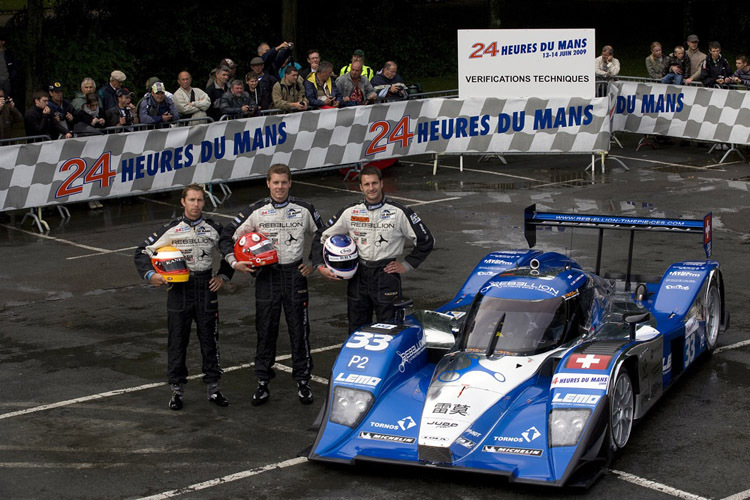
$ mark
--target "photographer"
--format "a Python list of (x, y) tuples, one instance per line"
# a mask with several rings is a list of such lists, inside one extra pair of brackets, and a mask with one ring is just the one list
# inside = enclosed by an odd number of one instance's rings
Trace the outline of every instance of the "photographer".
[(50, 108), (54, 118), (66, 131), (73, 131), (74, 119), (73, 113), (75, 112), (70, 102), (63, 98), (63, 88), (61, 82), (53, 82), (48, 86), (49, 96), (49, 100), (48, 105)]
[(372, 78), (371, 83), (378, 94), (378, 98), (387, 102), (390, 101), (405, 100), (408, 96), (403, 78), (397, 74), (397, 64), (393, 61), (387, 61), (381, 72), (377, 74)]
[(82, 106), (81, 110), (76, 113), (76, 123), (74, 127), (74, 131), (77, 136), (83, 136), (102, 135), (102, 130), (106, 124), (105, 114), (96, 95), (92, 94), (88, 94), (86, 98), (87, 103)]
[(165, 96), (165, 88), (163, 82), (157, 82), (152, 85), (150, 94), (141, 102), (138, 115), (141, 123), (148, 124), (160, 125), (161, 127), (168, 126), (168, 123), (180, 118), (179, 114), (171, 98)]
[[(126, 88), (121, 88), (117, 90), (118, 105), (105, 111), (106, 121), (108, 127), (116, 126), (127, 127), (139, 122), (136, 110), (136, 106), (132, 103), (132, 99), (133, 93)], [(132, 128), (126, 128), (122, 131), (132, 131)]]
[(12, 137), (12, 129), (14, 123), (19, 123), (23, 121), (23, 115), (17, 110), (11, 97), (5, 97), (5, 91), (0, 87), (0, 139), (7, 139)]
[(264, 65), (264, 72), (274, 75), (274, 77), (279, 78), (280, 76), (280, 70), (284, 69), (286, 66), (285, 62), (291, 57), (291, 50), (294, 46), (294, 42), (283, 42), (274, 48), (271, 48), (268, 43), (262, 42), (258, 47), (258, 56), (262, 58)]
[(27, 136), (42, 135), (46, 135), (53, 139), (60, 137), (65, 138), (71, 138), (72, 134), (67, 129), (63, 128), (59, 122), (55, 120), (51, 110), (48, 104), (49, 100), (48, 93), (44, 91), (36, 91), (33, 95), (34, 104), (24, 113), (25, 131)]
[(308, 109), (308, 101), (305, 92), (304, 82), (299, 76), (298, 70), (292, 65), (286, 67), (284, 79), (274, 85), (272, 95), (274, 108), (287, 112), (296, 111), (303, 111)]

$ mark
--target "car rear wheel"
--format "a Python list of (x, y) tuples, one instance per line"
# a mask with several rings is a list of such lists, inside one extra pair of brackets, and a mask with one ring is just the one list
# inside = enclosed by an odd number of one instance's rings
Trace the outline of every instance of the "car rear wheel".
[(634, 395), (632, 383), (627, 371), (623, 368), (618, 375), (611, 395), (610, 404), (610, 423), (612, 443), (615, 450), (619, 449), (624, 447), (628, 441), (632, 430), (634, 411)]
[(707, 349), (710, 353), (715, 348), (717, 344), (721, 321), (721, 298), (718, 286), (714, 278), (710, 283), (705, 299), (705, 324)]

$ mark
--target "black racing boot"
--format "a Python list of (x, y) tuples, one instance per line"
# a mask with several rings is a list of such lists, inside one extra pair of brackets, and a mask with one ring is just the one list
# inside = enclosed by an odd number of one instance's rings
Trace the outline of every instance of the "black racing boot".
[(269, 381), (265, 380), (259, 380), (258, 386), (252, 398), (251, 402), (253, 406), (259, 406), (267, 402), (270, 396)]

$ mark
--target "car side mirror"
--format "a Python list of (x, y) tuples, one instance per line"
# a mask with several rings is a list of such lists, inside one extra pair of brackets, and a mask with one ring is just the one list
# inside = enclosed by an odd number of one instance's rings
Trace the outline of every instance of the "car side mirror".
[(429, 310), (415, 311), (412, 315), (422, 326), (426, 347), (429, 348), (447, 350), (451, 349), (455, 343), (456, 319), (451, 315)]
[(643, 313), (631, 314), (623, 317), (623, 320), (630, 325), (630, 339), (635, 341), (636, 335), (636, 328), (637, 324), (645, 322), (650, 320), (651, 316), (649, 312), (645, 312)]

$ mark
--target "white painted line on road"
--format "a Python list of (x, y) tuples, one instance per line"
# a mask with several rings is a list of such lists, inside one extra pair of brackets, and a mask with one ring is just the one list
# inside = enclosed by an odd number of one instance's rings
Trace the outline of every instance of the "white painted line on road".
[(724, 351), (735, 349), (749, 345), (750, 345), (750, 340), (746, 340), (744, 341), (738, 342), (734, 344), (729, 345), (716, 348), (714, 352), (716, 354), (717, 354)]
[(735, 494), (730, 496), (723, 499), (721, 500), (745, 500), (749, 498), (750, 498), (750, 489)]
[(174, 497), (181, 495), (198, 491), (253, 476), (264, 472), (298, 465), (307, 461), (307, 457), (298, 457), (291, 459), (244, 471), (203, 482), (194, 484), (183, 488), (177, 489), (146, 497), (143, 497), (139, 500), (161, 500)]
[[(536, 182), (543, 182), (537, 179), (523, 176), (514, 175), (506, 173), (484, 170), (468, 168), (463, 168), (463, 171), (468, 172), (483, 173), (493, 175), (506, 177)], [(450, 166), (441, 164), (438, 168), (444, 168), (456, 170), (460, 170), (460, 167)], [(409, 162), (415, 165), (419, 165), (432, 167), (433, 163)]]
[[(14, 417), (53, 409), (83, 402), (101, 399), (105, 398), (144, 390), (159, 387), (167, 386), (168, 384), (164, 382), (154, 383), (128, 388), (120, 389), (49, 404), (34, 407), (3, 414), (0, 414), (0, 420), (2, 420)], [(344, 344), (336, 344), (334, 345), (313, 349), (312, 348), (311, 353), (321, 352), (340, 348)], [(223, 369), (224, 372), (228, 372), (251, 367), (254, 363), (249, 363), (235, 366)], [(291, 358), (291, 353), (277, 357), (277, 361), (285, 360)], [(197, 375), (189, 376), (188, 380), (202, 378), (202, 373)]]
[(33, 232), (29, 231), (9, 225), (5, 224), (0, 224), (0, 226), (27, 234), (33, 236), (44, 239), (57, 242), (66, 244), (80, 248), (97, 252), (109, 252), (110, 250), (77, 243), (67, 240)]
[(435, 203), (439, 203), (449, 201), (460, 199), (463, 197), (448, 197), (450, 198), (446, 198), (415, 203), (406, 205), (410, 207), (414, 206), (418, 206)]
[(21, 468), (47, 468), (58, 469), (62, 468), (79, 469), (96, 468), (100, 469), (103, 468), (127, 466), (132, 464), (120, 463), (110, 463), (106, 464), (96, 463), (50, 463), (28, 462), (0, 462), (0, 468), (8, 468), (12, 469)]
[[(277, 363), (273, 364), (273, 368), (289, 373), (293, 373), (293, 368)], [(310, 376), (312, 381), (320, 383), (324, 385), (328, 384), (329, 380), (325, 378), (313, 375)]]
[(687, 500), (708, 500), (707, 498), (696, 495), (659, 483), (651, 481), (625, 472), (614, 470), (610, 470), (622, 480), (650, 489), (657, 491), (679, 498)]
[[(137, 248), (137, 246), (133, 246), (131, 247), (127, 247), (119, 249), (103, 251), (98, 252), (90, 254), (78, 255), (80, 256), (67, 257), (66, 260), (74, 260), (84, 258), (97, 256), (104, 255), (121, 252), (126, 251), (133, 250)], [(131, 255), (126, 255), (129, 256)]]

